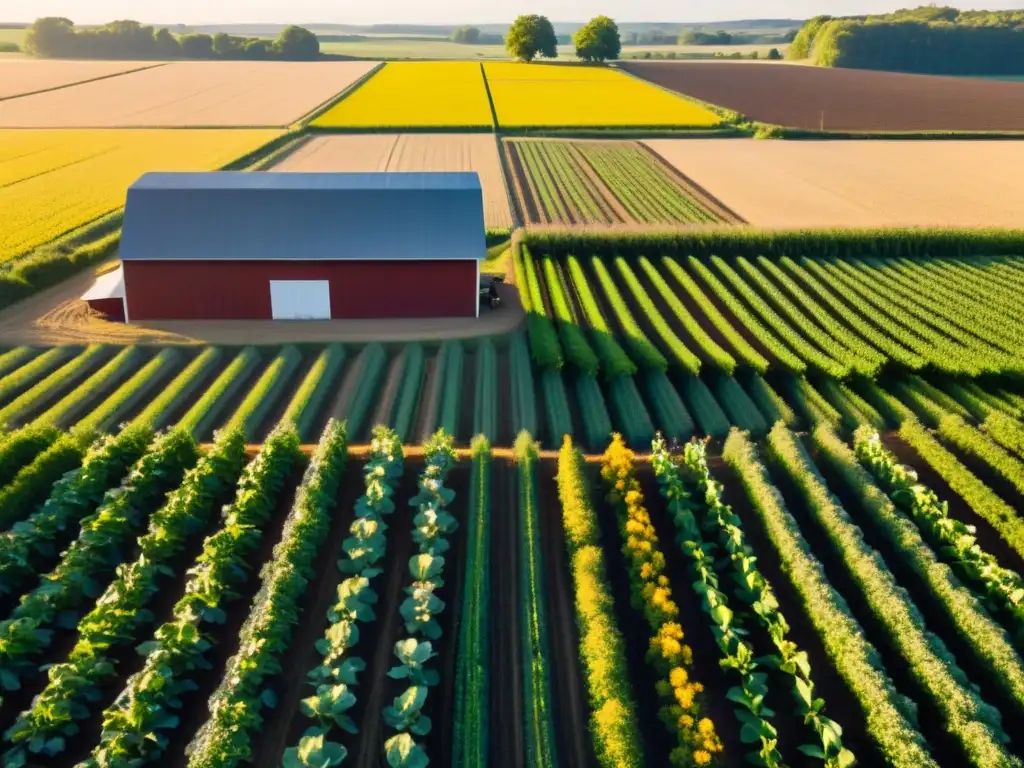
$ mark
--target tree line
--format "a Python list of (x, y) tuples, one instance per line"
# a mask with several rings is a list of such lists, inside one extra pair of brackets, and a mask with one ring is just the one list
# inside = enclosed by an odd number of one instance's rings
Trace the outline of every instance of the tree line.
[(40, 18), (28, 28), (24, 44), (25, 53), (39, 57), (50, 58), (201, 59), (286, 60), (316, 60), (320, 54), (320, 44), (316, 35), (304, 28), (293, 26), (285, 28), (276, 39), (238, 37), (222, 33), (213, 35), (188, 33), (178, 35), (165, 28), (158, 29), (129, 20), (116, 21), (101, 27), (77, 28), (70, 19), (59, 17)]
[(888, 15), (836, 18), (821, 16), (811, 19), (798, 31), (788, 55), (794, 59), (810, 58), (819, 66), (889, 70), (918, 73), (961, 75), (1024, 75), (1024, 11), (964, 11), (944, 6), (927, 6), (914, 9), (904, 9)]
[[(522, 15), (514, 21), (505, 39), (505, 46), (510, 55), (521, 61), (530, 62), (539, 57), (557, 59), (559, 39), (549, 18), (539, 15)], [(617, 24), (607, 16), (596, 16), (574, 34), (572, 40), (577, 58), (589, 62), (600, 62), (618, 59), (621, 53), (621, 38)]]

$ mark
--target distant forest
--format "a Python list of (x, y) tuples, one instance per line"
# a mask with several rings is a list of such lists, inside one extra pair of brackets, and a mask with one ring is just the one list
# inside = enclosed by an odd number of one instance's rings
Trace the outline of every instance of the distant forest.
[(789, 57), (795, 59), (810, 58), (820, 66), (888, 70), (918, 73), (960, 75), (1024, 75), (1024, 11), (961, 11), (952, 7), (925, 6), (884, 15), (834, 18), (822, 15), (806, 22), (797, 34), (789, 51)]
[(185, 59), (314, 60), (320, 56), (319, 41), (315, 34), (303, 28), (294, 26), (283, 28), (276, 39), (238, 37), (223, 32), (215, 34), (195, 33), (175, 34), (165, 27), (159, 29), (128, 20), (118, 21), (99, 27), (76, 27), (70, 19), (55, 17), (38, 19), (26, 32), (24, 50), (31, 55), (47, 58)]

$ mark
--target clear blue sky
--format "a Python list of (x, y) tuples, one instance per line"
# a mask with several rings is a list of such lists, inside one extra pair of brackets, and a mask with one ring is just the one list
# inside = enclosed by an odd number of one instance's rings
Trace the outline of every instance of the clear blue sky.
[[(0, 0), (0, 22), (29, 21), (41, 16), (65, 16), (78, 23), (99, 23), (127, 17), (150, 23), (339, 23), (360, 24), (383, 23), (425, 23), (430, 24), (507, 22), (520, 13), (541, 13), (556, 21), (578, 21), (603, 12), (621, 21), (712, 21), (746, 18), (804, 18), (823, 13), (838, 14), (879, 13), (926, 3), (912, 0), (788, 0), (767, 3), (762, 0), (699, 0), (687, 3), (669, 0), (502, 0), (483, 4), (477, 0), (444, 0), (438, 3), (419, 0), (373, 0), (369, 2), (340, 2), (332, 0), (122, 0)], [(1000, 9), (1019, 7), (1021, 0), (996, 0), (957, 7)]]

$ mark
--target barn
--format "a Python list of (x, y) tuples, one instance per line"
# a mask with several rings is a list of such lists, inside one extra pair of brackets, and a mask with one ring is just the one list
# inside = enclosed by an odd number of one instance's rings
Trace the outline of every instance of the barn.
[(486, 253), (481, 183), (476, 173), (154, 173), (145, 175), (128, 190), (120, 252), (127, 320), (409, 318), (479, 316), (479, 267)]

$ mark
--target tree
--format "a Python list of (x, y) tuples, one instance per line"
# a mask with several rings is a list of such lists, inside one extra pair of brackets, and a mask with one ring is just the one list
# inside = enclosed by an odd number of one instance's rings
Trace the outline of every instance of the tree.
[(61, 17), (47, 17), (38, 19), (28, 30), (25, 39), (24, 46), (27, 53), (40, 57), (56, 57), (73, 55), (73, 48), (75, 41), (74, 23), (69, 19)]
[(525, 15), (517, 18), (511, 26), (505, 42), (507, 51), (514, 57), (522, 61), (531, 62), (539, 55), (548, 58), (556, 58), (558, 54), (557, 48), (558, 42), (552, 24), (546, 17), (537, 15)]
[(769, 51), (767, 55), (767, 60), (781, 60), (782, 58), (781, 54), (778, 48), (773, 47)]
[(481, 36), (481, 32), (478, 28), (470, 26), (466, 26), (455, 29), (451, 36), (452, 41), (461, 44), (475, 44), (479, 42)]
[(155, 49), (158, 56), (165, 58), (177, 57), (181, 55), (181, 47), (177, 38), (166, 28), (162, 28), (154, 34), (155, 45)]
[(583, 60), (592, 62), (618, 59), (621, 53), (621, 41), (619, 31), (615, 22), (607, 16), (600, 15), (594, 18), (578, 31), (573, 39), (575, 45), (577, 57)]
[(243, 42), (242, 38), (234, 37), (222, 32), (214, 35), (212, 42), (213, 51), (218, 57), (229, 58), (237, 55)]
[(180, 37), (180, 44), (182, 55), (190, 59), (207, 59), (213, 57), (213, 40), (211, 36), (206, 34), (187, 34)]
[(309, 30), (298, 26), (290, 26), (282, 30), (273, 47), (282, 58), (292, 60), (314, 60), (320, 57), (320, 43), (316, 35)]

